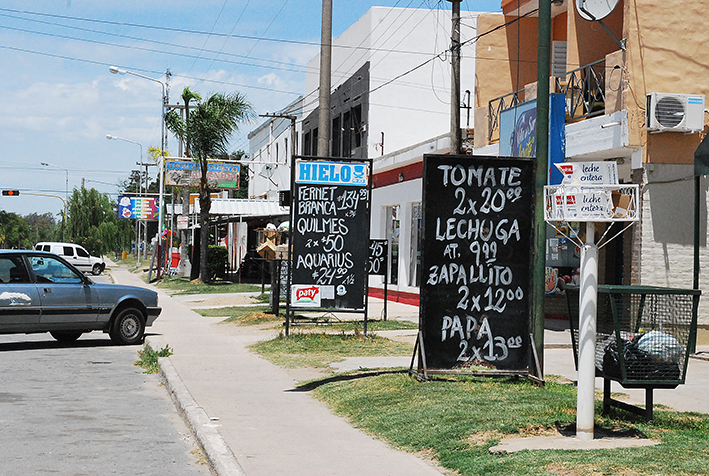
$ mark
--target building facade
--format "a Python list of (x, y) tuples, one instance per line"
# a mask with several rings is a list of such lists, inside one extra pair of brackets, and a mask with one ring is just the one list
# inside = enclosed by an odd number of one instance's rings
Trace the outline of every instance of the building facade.
[[(709, 63), (701, 38), (692, 33), (703, 26), (707, 4), (703, 1), (679, 4), (650, 0), (619, 0), (617, 6), (603, 13), (602, 23), (591, 19), (572, 2), (566, 0), (552, 4), (552, 65), (550, 90), (565, 97), (565, 158), (566, 162), (611, 160), (617, 162), (621, 182), (641, 184), (642, 219), (601, 250), (599, 257), (600, 283), (652, 285), (692, 289), (693, 268), (694, 152), (707, 133), (703, 99), (709, 92), (709, 84), (704, 79)], [(499, 115), (503, 109), (536, 98), (537, 15), (538, 0), (503, 0), (501, 14), (483, 14), (478, 19), (479, 32), (492, 32), (478, 39), (475, 108), (475, 153), (494, 155), (499, 152)], [(703, 267), (709, 258), (706, 251), (707, 183), (701, 178), (701, 260)], [(699, 324), (709, 324), (709, 306), (700, 301)], [(661, 100), (670, 107), (663, 113)], [(598, 224), (597, 233), (603, 232), (604, 225)], [(709, 287), (700, 281), (705, 292)]]

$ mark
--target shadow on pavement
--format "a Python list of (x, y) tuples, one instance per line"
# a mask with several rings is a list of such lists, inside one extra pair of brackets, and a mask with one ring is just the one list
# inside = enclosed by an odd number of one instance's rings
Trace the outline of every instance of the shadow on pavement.
[(352, 374), (345, 374), (307, 382), (292, 389), (286, 390), (288, 392), (306, 392), (311, 391), (318, 387), (329, 383), (354, 380), (358, 379), (390, 374), (404, 374), (408, 373), (408, 370), (404, 369), (402, 370), (368, 371), (363, 371)]

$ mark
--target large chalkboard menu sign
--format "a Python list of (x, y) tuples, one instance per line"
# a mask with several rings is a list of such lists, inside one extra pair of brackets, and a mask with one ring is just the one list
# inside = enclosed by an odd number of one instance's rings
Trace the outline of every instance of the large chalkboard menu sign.
[(369, 231), (370, 223), (371, 161), (356, 161), (347, 159), (298, 157), (294, 162), (294, 175), (291, 231), (292, 235), (292, 281), (290, 297), (290, 306), (310, 308), (364, 310), (367, 285)]
[(527, 159), (487, 157), (425, 155), (424, 159), (423, 182), (423, 220), (422, 275), (420, 293), (420, 324), (427, 368), (432, 369), (462, 369), (481, 366), (493, 370), (528, 372), (530, 365), (530, 310), (533, 208), (534, 202), (534, 161)]

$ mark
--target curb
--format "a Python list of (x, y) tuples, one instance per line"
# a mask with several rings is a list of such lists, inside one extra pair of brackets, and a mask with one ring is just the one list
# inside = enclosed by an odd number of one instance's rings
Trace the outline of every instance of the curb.
[(168, 357), (162, 357), (158, 359), (161, 376), (172, 399), (182, 417), (191, 429), (203, 451), (212, 471), (218, 476), (246, 476), (246, 474), (204, 410), (198, 405), (181, 379)]

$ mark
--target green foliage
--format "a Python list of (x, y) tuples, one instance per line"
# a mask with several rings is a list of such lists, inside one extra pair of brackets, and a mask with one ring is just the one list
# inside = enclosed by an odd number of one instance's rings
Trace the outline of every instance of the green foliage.
[(261, 290), (261, 285), (243, 284), (235, 284), (223, 281), (216, 281), (212, 283), (191, 283), (188, 278), (167, 276), (154, 284), (163, 289), (174, 291), (171, 295), (181, 295), (223, 293), (232, 293), (257, 292)]
[(4, 248), (32, 248), (34, 244), (31, 239), (31, 230), (24, 219), (20, 216), (14, 213), (0, 210), (0, 245)]
[(619, 410), (612, 410), (609, 416), (600, 416), (601, 402), (597, 402), (596, 429), (605, 437), (648, 437), (662, 442), (658, 446), (580, 451), (554, 450), (537, 450), (506, 454), (490, 454), (489, 449), (507, 435), (525, 435), (555, 434), (557, 430), (574, 433), (576, 394), (575, 387), (548, 381), (545, 388), (534, 387), (529, 381), (513, 378), (500, 379), (450, 376), (433, 376), (430, 382), (420, 382), (404, 374), (382, 375), (351, 374), (339, 380), (335, 378), (307, 383), (303, 388), (313, 388), (316, 397), (327, 402), (338, 414), (349, 419), (352, 424), (400, 448), (413, 452), (425, 452), (435, 458), (447, 469), (462, 475), (599, 475), (603, 474), (648, 475), (706, 474), (707, 448), (709, 441), (709, 416), (656, 410), (654, 423), (646, 423)]
[(132, 235), (132, 223), (128, 220), (119, 220), (117, 213), (117, 203), (111, 200), (108, 194), (102, 194), (93, 188), (89, 189), (83, 188), (75, 188), (69, 200), (69, 216), (68, 225), (64, 239), (84, 246), (90, 253), (99, 256), (118, 249), (130, 246)]
[(144, 373), (154, 374), (159, 372), (158, 358), (163, 357), (168, 357), (173, 354), (172, 350), (167, 345), (156, 352), (150, 345), (146, 344), (142, 350), (138, 351), (139, 360), (134, 364), (146, 370)]
[(348, 334), (306, 333), (293, 333), (287, 337), (281, 334), (277, 338), (252, 345), (251, 348), (268, 360), (275, 364), (290, 368), (305, 367), (327, 367), (330, 363), (342, 360), (344, 357), (359, 356), (403, 356), (411, 354), (411, 345), (374, 335), (364, 336), (358, 332)]
[(215, 245), (210, 245), (208, 249), (207, 262), (207, 269), (211, 279), (217, 276), (223, 275), (228, 259), (228, 251), (226, 247)]
[[(255, 115), (253, 108), (243, 95), (236, 93), (228, 95), (215, 93), (202, 102), (198, 93), (191, 91), (187, 88), (183, 93), (188, 102), (194, 99), (199, 102), (183, 119), (174, 109), (165, 115), (165, 126), (185, 143), (200, 170), (200, 179), (199, 192), (200, 196), (201, 256), (207, 256), (207, 236), (211, 201), (207, 177), (208, 160), (228, 153), (227, 149), (231, 135), (238, 130), (240, 123), (251, 120)], [(207, 264), (208, 259), (200, 261), (200, 277), (205, 283), (210, 280), (211, 274)]]

